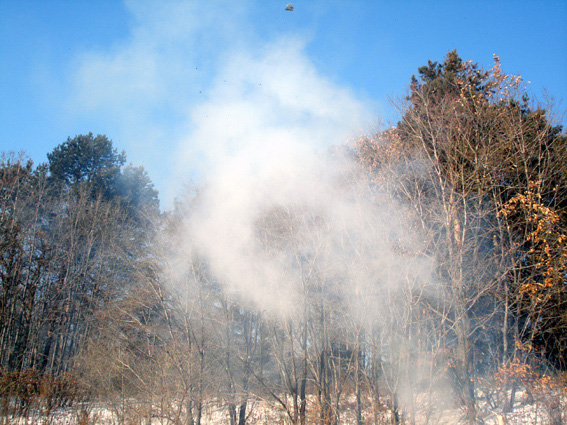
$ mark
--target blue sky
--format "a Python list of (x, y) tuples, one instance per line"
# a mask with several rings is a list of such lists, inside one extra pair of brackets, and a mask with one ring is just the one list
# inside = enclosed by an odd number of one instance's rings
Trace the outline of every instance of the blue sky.
[(542, 98), (545, 90), (561, 102), (559, 109), (564, 111), (567, 100), (567, 1), (430, 1), (294, 0), (295, 12), (284, 11), (287, 1), (272, 0), (98, 1), (28, 1), (0, 0), (0, 150), (25, 151), (37, 163), (45, 161), (47, 153), (70, 136), (90, 132), (107, 135), (119, 150), (126, 150), (129, 161), (146, 168), (160, 192), (161, 203), (167, 208), (184, 183), (203, 178), (209, 169), (245, 144), (247, 153), (290, 137), (307, 149), (323, 149), (330, 144), (340, 143), (380, 123), (395, 122), (398, 116), (389, 99), (403, 96), (413, 73), (429, 59), (441, 61), (447, 52), (456, 48), (462, 57), (490, 68), (493, 54), (499, 54), (504, 72), (522, 75), (532, 96)]

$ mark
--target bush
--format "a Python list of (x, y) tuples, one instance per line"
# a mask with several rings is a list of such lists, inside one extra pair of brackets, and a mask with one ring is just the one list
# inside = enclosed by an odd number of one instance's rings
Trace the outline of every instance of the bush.
[(5, 417), (27, 417), (34, 413), (48, 416), (53, 410), (72, 406), (79, 398), (81, 392), (77, 380), (73, 374), (67, 373), (53, 374), (43, 373), (30, 369), (20, 371), (0, 371), (0, 395), (1, 415)]

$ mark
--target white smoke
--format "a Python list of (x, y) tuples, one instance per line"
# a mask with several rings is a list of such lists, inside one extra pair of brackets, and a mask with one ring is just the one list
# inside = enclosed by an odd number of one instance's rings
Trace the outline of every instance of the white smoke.
[[(202, 188), (197, 209), (186, 220), (184, 236), (190, 251), (197, 249), (227, 288), (251, 298), (258, 307), (285, 315), (294, 310), (306, 277), (304, 267), (292, 256), (304, 255), (303, 261), (322, 279), (334, 282), (335, 289), (360, 312), (370, 308), (380, 294), (376, 287), (395, 284), (429, 274), (395, 252), (394, 245), (408, 236), (400, 207), (391, 202), (386, 192), (382, 202), (375, 202), (376, 188), (370, 189), (367, 183), (357, 183), (356, 195), (340, 185), (345, 175), (352, 174), (351, 164), (328, 159), (327, 148), (341, 145), (376, 121), (373, 103), (321, 73), (308, 54), (308, 40), (300, 34), (281, 34), (270, 40), (259, 39), (247, 17), (255, 2), (164, 2), (146, 1), (126, 3), (133, 16), (130, 34), (107, 51), (87, 50), (76, 59), (69, 107), (79, 114), (96, 114), (117, 128), (110, 136), (125, 144), (130, 159), (145, 166), (156, 183), (167, 209), (189, 179), (197, 180)], [(260, 247), (258, 223), (278, 211), (288, 212), (276, 220), (293, 220), (301, 237), (280, 251)], [(312, 218), (318, 225), (306, 225)]]

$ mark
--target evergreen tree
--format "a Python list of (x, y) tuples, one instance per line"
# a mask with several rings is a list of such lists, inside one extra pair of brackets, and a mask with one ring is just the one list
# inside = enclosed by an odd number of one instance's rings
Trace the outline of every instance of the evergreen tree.
[(83, 184), (87, 185), (94, 195), (102, 194), (105, 198), (112, 198), (116, 193), (116, 186), (120, 171), (126, 160), (125, 153), (119, 153), (113, 148), (112, 141), (103, 135), (97, 135), (95, 138), (91, 132), (86, 135), (78, 135), (72, 139), (68, 138), (66, 142), (56, 147), (52, 152), (47, 155), (51, 182), (63, 190)]
[(113, 147), (113, 143), (104, 135), (97, 135), (95, 138), (91, 132), (86, 135), (78, 135), (72, 139), (68, 138), (66, 142), (58, 146), (48, 155), (49, 182), (57, 193), (72, 191), (85, 190), (90, 193), (93, 199), (101, 196), (106, 200), (116, 202), (127, 211), (130, 217), (139, 220), (149, 213), (157, 213), (159, 209), (158, 193), (143, 167), (135, 167), (131, 165), (124, 167), (126, 156), (124, 152), (120, 153)]

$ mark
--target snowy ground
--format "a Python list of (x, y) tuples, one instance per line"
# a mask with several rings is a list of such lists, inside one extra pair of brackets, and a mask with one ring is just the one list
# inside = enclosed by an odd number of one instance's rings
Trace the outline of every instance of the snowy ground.
[[(26, 425), (30, 424), (53, 425), (116, 425), (120, 424), (137, 425), (177, 425), (174, 415), (160, 415), (158, 405), (150, 416), (141, 406), (132, 405), (126, 409), (123, 404), (113, 409), (106, 406), (91, 404), (84, 404), (65, 410), (54, 412), (48, 417), (38, 415), (27, 418), (0, 418), (0, 424)], [(491, 425), (559, 425), (567, 422), (567, 401), (565, 397), (554, 397), (555, 400), (559, 400), (559, 404), (541, 402), (526, 403), (524, 394), (519, 394), (513, 410), (505, 414), (495, 409), (490, 409), (487, 403), (479, 402), (479, 424)], [(249, 402), (247, 424), (277, 424), (286, 425), (290, 423), (283, 410), (264, 401)], [(462, 409), (426, 409), (416, 405), (419, 413), (414, 424), (430, 424), (447, 425), (464, 423)], [(212, 401), (204, 406), (202, 424), (207, 425), (222, 425), (230, 423), (226, 408), (220, 403)], [(356, 424), (355, 402), (346, 402), (340, 416), (340, 425)], [(371, 417), (368, 413), (363, 418), (365, 425), (390, 424), (390, 414), (384, 409)], [(307, 424), (319, 423), (313, 405), (307, 407), (312, 416), (308, 416)], [(424, 415), (428, 410), (429, 418)]]

